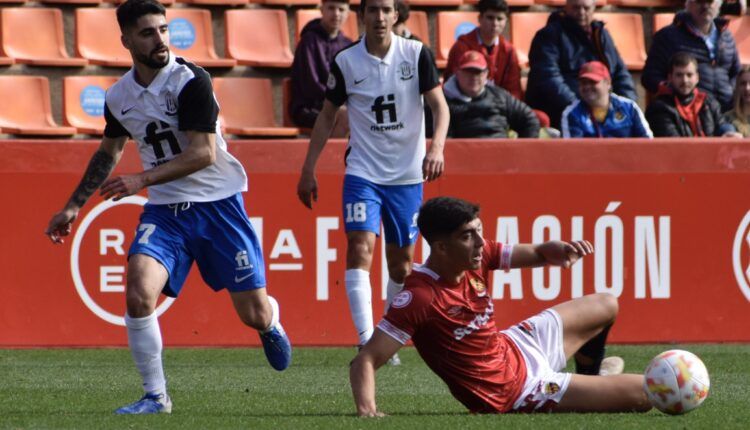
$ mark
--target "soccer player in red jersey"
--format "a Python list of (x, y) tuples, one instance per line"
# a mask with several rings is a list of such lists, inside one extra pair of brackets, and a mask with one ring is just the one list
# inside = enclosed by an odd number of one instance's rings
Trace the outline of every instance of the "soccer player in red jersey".
[[(431, 247), (431, 255), (423, 266), (416, 265), (407, 279), (404, 290), (395, 296), (390, 308), (378, 325), (373, 336), (351, 363), (350, 377), (357, 413), (361, 416), (382, 416), (375, 403), (375, 371), (410, 339), (426, 363), (448, 386), (452, 394), (473, 413), (493, 413), (547, 411), (564, 412), (607, 412), (646, 411), (652, 408), (643, 390), (643, 375), (632, 374), (599, 375), (607, 335), (618, 311), (617, 298), (608, 294), (593, 294), (556, 305), (501, 332), (495, 326), (493, 302), (486, 287), (490, 270), (551, 265), (568, 268), (581, 258), (594, 252), (589, 241), (551, 241), (540, 244), (503, 245), (483, 238), (478, 206), (459, 199), (440, 197), (427, 201), (419, 211), (418, 228)], [(570, 356), (575, 358), (577, 374), (561, 372)]]

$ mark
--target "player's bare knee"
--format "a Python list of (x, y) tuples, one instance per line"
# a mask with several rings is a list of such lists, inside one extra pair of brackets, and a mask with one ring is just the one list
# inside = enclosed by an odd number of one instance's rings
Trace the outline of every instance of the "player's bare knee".
[(139, 318), (151, 315), (155, 309), (155, 301), (153, 300), (141, 291), (136, 288), (128, 288), (126, 295), (126, 306), (128, 315), (134, 318)]
[(618, 299), (614, 295), (607, 293), (595, 293), (592, 298), (596, 301), (596, 305), (599, 310), (602, 320), (602, 322), (605, 326), (614, 322), (619, 311)]
[(366, 241), (358, 241), (350, 240), (347, 249), (347, 268), (369, 268), (372, 258), (372, 250)]

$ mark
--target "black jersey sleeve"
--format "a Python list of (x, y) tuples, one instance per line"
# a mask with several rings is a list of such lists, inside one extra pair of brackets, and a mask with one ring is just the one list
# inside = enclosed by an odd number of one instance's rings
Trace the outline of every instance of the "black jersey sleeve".
[(422, 45), (419, 56), (418, 65), (419, 89), (421, 94), (431, 90), (439, 85), (439, 76), (432, 53), (425, 45)]
[(110, 138), (114, 138), (126, 136), (131, 138), (131, 135), (114, 116), (109, 109), (107, 104), (105, 101), (104, 108), (104, 115), (105, 121), (104, 136)]
[(343, 75), (335, 59), (331, 64), (331, 68), (329, 74), (327, 83), (326, 96), (325, 94), (326, 99), (330, 101), (337, 106), (343, 105), (347, 101), (346, 84)]
[(214, 96), (212, 85), (209, 76), (204, 72), (196, 75), (183, 87), (178, 97), (178, 126), (181, 131), (215, 132), (219, 109), (218, 105)]

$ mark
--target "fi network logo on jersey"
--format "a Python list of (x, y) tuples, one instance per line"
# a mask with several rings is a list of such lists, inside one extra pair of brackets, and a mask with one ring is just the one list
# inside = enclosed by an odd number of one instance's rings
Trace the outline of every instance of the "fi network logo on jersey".
[(735, 277), (741, 290), (748, 301), (750, 301), (750, 211), (748, 211), (742, 220), (736, 232), (733, 247), (733, 266)]
[(236, 254), (235, 259), (237, 266), (235, 270), (238, 271), (234, 279), (235, 283), (239, 283), (251, 277), (254, 273), (252, 264), (250, 264), (247, 250), (241, 250)]
[[(99, 318), (111, 324), (124, 326), (125, 302), (125, 282), (127, 251), (127, 246), (132, 240), (141, 208), (148, 200), (144, 197), (135, 195), (118, 201), (106, 200), (95, 206), (82, 220), (72, 240), (70, 260), (71, 273), (76, 291), (86, 307)], [(175, 300), (162, 296), (156, 310), (157, 315), (163, 314)]]
[[(395, 94), (388, 94), (384, 96), (378, 96), (371, 107), (372, 112), (375, 114), (375, 119), (377, 125), (371, 125), (371, 130), (381, 132), (399, 130), (404, 128), (404, 124), (398, 121), (396, 109)], [(385, 119), (387, 113), (387, 121)]]

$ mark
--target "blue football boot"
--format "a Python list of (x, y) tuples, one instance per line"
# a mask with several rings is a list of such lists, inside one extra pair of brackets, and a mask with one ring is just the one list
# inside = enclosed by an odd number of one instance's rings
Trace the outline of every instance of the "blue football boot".
[(279, 322), (272, 329), (265, 333), (259, 333), (267, 360), (275, 370), (281, 371), (286, 369), (291, 364), (292, 354), (292, 346), (282, 326)]
[(170, 397), (165, 394), (149, 394), (144, 395), (141, 399), (135, 402), (117, 409), (114, 413), (117, 414), (148, 414), (171, 413), (172, 407), (172, 403)]

